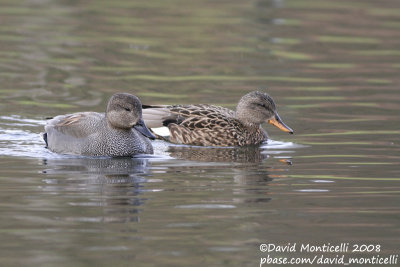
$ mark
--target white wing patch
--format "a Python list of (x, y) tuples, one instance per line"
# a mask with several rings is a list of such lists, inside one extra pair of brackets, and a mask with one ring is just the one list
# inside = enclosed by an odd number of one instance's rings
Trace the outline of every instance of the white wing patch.
[(157, 135), (164, 137), (169, 137), (170, 135), (170, 131), (168, 127), (158, 127), (156, 128), (151, 128), (152, 131)]

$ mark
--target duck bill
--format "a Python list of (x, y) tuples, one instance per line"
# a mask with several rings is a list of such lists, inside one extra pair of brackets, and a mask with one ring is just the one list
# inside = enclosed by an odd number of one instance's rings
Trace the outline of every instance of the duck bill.
[(137, 124), (132, 127), (135, 129), (143, 135), (148, 138), (153, 140), (157, 138), (149, 131), (149, 130), (146, 126), (143, 120), (139, 120)]
[(275, 113), (274, 117), (269, 120), (268, 119), (268, 124), (269, 123), (275, 126), (281, 130), (288, 133), (293, 134), (293, 130), (284, 123), (279, 116), (278, 113)]

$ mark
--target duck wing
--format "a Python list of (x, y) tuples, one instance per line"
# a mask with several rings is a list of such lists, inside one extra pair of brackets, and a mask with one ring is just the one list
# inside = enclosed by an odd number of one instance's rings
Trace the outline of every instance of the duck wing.
[(235, 112), (229, 109), (217, 106), (202, 104), (198, 104), (194, 105), (172, 105), (174, 106), (161, 105), (155, 106), (143, 105), (143, 118), (146, 124), (149, 128), (153, 128), (167, 126), (172, 123), (180, 125), (184, 122), (189, 122), (192, 118), (195, 122), (200, 118), (203, 120), (227, 117), (228, 118), (234, 118)]
[(46, 133), (58, 132), (67, 136), (79, 138), (83, 138), (88, 136), (96, 132), (98, 124), (105, 118), (105, 114), (93, 112), (80, 112), (82, 113), (77, 113), (57, 116), (47, 122), (45, 129)]
[(240, 133), (242, 128), (242, 124), (238, 120), (233, 117), (234, 112), (220, 107), (211, 107), (213, 108), (201, 109), (189, 109), (189, 116), (184, 117), (185, 119), (179, 123), (173, 123), (168, 126), (171, 134), (170, 141), (177, 143), (204, 146), (234, 146), (239, 145)]

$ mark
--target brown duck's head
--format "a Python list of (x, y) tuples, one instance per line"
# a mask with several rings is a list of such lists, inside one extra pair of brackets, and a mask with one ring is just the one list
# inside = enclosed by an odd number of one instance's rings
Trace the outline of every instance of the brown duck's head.
[(151, 139), (155, 139), (155, 137), (148, 129), (145, 125), (142, 118), (142, 105), (140, 100), (136, 96), (126, 93), (115, 93), (110, 99), (107, 106), (106, 114), (108, 122), (115, 128), (124, 129), (129, 129), (133, 128), (138, 131), (143, 135)]
[(277, 112), (275, 103), (271, 97), (266, 93), (258, 91), (253, 91), (243, 96), (240, 100), (237, 106), (236, 112), (237, 118), (241, 121), (246, 124), (255, 125), (259, 125), (265, 122), (267, 122), (279, 128), (281, 130), (293, 134), (293, 130), (291, 128), (284, 124)]

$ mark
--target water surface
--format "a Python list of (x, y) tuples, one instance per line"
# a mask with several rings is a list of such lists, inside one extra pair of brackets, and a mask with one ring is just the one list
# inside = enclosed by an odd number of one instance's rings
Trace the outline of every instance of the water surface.
[[(0, 195), (1, 263), (8, 266), (34, 265), (53, 266), (258, 266), (262, 257), (314, 256), (322, 254), (281, 252), (261, 253), (259, 247), (261, 243), (281, 244), (379, 244), (383, 249), (378, 253), (344, 253), (345, 257), (387, 256), (399, 253), (399, 226), (400, 180), (399, 161), (400, 121), (399, 116), (400, 2), (393, 0), (381, 2), (360, 0), (342, 1), (197, 1), (189, 3), (185, 1), (5, 1), (0, 11), (0, 100)], [(103, 112), (108, 99), (113, 93), (121, 91), (133, 93), (149, 104), (190, 103), (210, 103), (234, 108), (241, 95), (256, 89), (267, 91), (276, 101), (281, 118), (296, 132), (290, 136), (266, 124), (272, 140), (260, 147), (236, 148), (211, 148), (172, 146), (160, 141), (154, 143), (156, 155), (131, 158), (97, 158), (57, 155), (45, 149), (40, 134), (46, 119), (55, 115), (88, 110)]]

